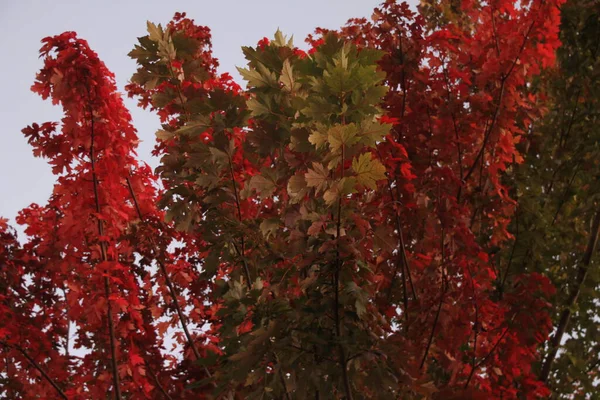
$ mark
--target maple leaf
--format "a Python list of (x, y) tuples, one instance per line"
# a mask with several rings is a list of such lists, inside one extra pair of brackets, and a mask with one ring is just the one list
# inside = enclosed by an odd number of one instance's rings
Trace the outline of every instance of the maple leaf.
[(352, 168), (356, 175), (357, 183), (365, 187), (373, 190), (377, 188), (377, 181), (382, 180), (386, 178), (385, 173), (386, 171), (384, 166), (377, 159), (373, 159), (371, 153), (364, 153), (353, 159), (352, 164)]
[(358, 130), (355, 124), (348, 124), (346, 125), (336, 125), (330, 128), (327, 133), (327, 140), (329, 144), (331, 151), (335, 153), (339, 151), (344, 147), (352, 146), (357, 143), (361, 138), (357, 136), (358, 134)]
[(294, 76), (293, 69), (288, 58), (283, 63), (283, 68), (280, 77), (280, 81), (283, 85), (284, 89), (288, 92), (292, 93), (296, 91), (300, 88), (300, 84), (295, 81)]
[(329, 171), (325, 169), (323, 165), (316, 162), (312, 164), (313, 168), (311, 169), (309, 168), (307, 172), (304, 176), (306, 183), (307, 187), (314, 187), (317, 193), (323, 190), (327, 187), (328, 183)]
[(256, 190), (261, 198), (265, 198), (271, 196), (275, 190), (276, 186), (272, 180), (268, 179), (261, 175), (256, 175), (251, 178), (249, 183), (250, 185), (250, 189)]

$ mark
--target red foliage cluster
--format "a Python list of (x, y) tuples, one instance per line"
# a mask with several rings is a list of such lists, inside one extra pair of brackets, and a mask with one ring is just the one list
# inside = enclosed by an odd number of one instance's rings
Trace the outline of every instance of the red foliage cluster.
[[(388, 1), (375, 12), (373, 20), (355, 19), (335, 34), (363, 48), (378, 48), (385, 53), (379, 64), (389, 90), (380, 105), (387, 113), (378, 120), (393, 125), (391, 132), (369, 152), (385, 166), (388, 178), (376, 182), (378, 196), (365, 197), (365, 189), (343, 200), (360, 204), (350, 219), (365, 239), (351, 246), (330, 239), (318, 251), (351, 249), (375, 269), (357, 276), (369, 296), (368, 311), (386, 322), (367, 321), (368, 328), (385, 336), (395, 355), (389, 364), (411, 377), (410, 387), (427, 395), (427, 380), (434, 376), (438, 398), (516, 398), (520, 393), (531, 399), (549, 394), (533, 373), (539, 345), (545, 341), (552, 325), (546, 310), (553, 289), (544, 276), (519, 274), (497, 263), (496, 251), (512, 237), (506, 229), (516, 209), (511, 190), (502, 181), (511, 164), (523, 161), (517, 146), (531, 122), (541, 114), (527, 83), (555, 60), (559, 0), (522, 2), (492, 1), (480, 6), (463, 1), (461, 23), (450, 22), (442, 29), (427, 31), (424, 20), (405, 5)], [(218, 262), (213, 280), (204, 279), (215, 238), (177, 231), (158, 209), (157, 183), (149, 168), (136, 160), (137, 136), (110, 72), (83, 40), (68, 32), (43, 41), (44, 66), (31, 89), (64, 108), (63, 123), (34, 124), (22, 130), (37, 155), (48, 159), (58, 180), (47, 206), (33, 205), (21, 212), (17, 221), (25, 225), (29, 241), (21, 247), (5, 223), (0, 220), (0, 343), (6, 347), (0, 366), (6, 373), (6, 392), (25, 399), (61, 397), (71, 399), (104, 398), (111, 389), (129, 399), (162, 398), (204, 398), (208, 384), (184, 391), (186, 384), (210, 377), (216, 372), (193, 361), (221, 353), (218, 336), (228, 315), (214, 281), (234, 273), (250, 275), (246, 263)], [(167, 62), (163, 80), (151, 82), (157, 60), (149, 56), (136, 81), (127, 86), (128, 93), (159, 114), (164, 130), (155, 154), (162, 155), (164, 164), (185, 166), (193, 156), (183, 149), (219, 141), (211, 127), (228, 119), (253, 95), (241, 89), (228, 74), (217, 74), (208, 31), (180, 13), (165, 27), (163, 41), (192, 51), (175, 53), (166, 46), (157, 50)], [(260, 190), (246, 184), (263, 169), (284, 161), (294, 164), (296, 176), (314, 166), (302, 153), (288, 147), (258, 159), (244, 152), (270, 123), (252, 118), (224, 130), (231, 150), (227, 168), (214, 181), (230, 180), (235, 201), (218, 204), (217, 211), (247, 225), (290, 215), (288, 186), (276, 187), (268, 197), (254, 194)], [(163, 176), (168, 195), (159, 200), (168, 210), (201, 207), (188, 200), (208, 195), (191, 182)], [(262, 276), (261, 289), (275, 300), (273, 276), (296, 266), (309, 267), (315, 262), (310, 254), (276, 261)], [(305, 296), (303, 276), (298, 267), (276, 293), (291, 304)], [(286, 49), (294, 60), (307, 60), (326, 43), (327, 30), (318, 30), (309, 51)], [(166, 333), (169, 327), (177, 327), (176, 342), (184, 346), (183, 361), (164, 352)], [(239, 337), (255, 330), (254, 310), (250, 305), (234, 330)], [(240, 259), (262, 258), (261, 248), (248, 246), (243, 237), (233, 245)], [(326, 230), (329, 219), (325, 214), (308, 228), (306, 241)], [(200, 134), (176, 137), (170, 133), (205, 123)], [(258, 43), (256, 52), (266, 52), (278, 45), (265, 38)], [(193, 119), (205, 107), (210, 110), (207, 122)], [(342, 159), (341, 172), (351, 167), (352, 161)], [(168, 252), (174, 240), (184, 245)]]

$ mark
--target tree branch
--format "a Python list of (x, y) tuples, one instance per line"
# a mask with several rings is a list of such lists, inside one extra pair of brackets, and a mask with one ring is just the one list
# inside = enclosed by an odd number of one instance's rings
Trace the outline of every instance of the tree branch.
[(584, 254), (581, 261), (573, 287), (562, 312), (557, 328), (552, 340), (550, 350), (542, 367), (540, 374), (540, 381), (547, 382), (553, 363), (561, 343), (562, 338), (568, 326), (572, 312), (571, 309), (577, 302), (578, 297), (587, 275), (589, 266), (597, 245), (600, 229), (600, 210), (598, 210), (595, 215), (590, 233), (589, 240)]
[(444, 298), (448, 288), (446, 281), (445, 267), (444, 264), (445, 259), (444, 236), (444, 230), (442, 227), (441, 242), (441, 251), (442, 255), (441, 260), (441, 278), (440, 297), (433, 324), (432, 328), (425, 351), (419, 367), (421, 369), (423, 368), (432, 344), (442, 307)]
[(0, 345), (1, 344), (9, 348), (13, 348), (22, 354), (32, 366), (38, 370), (43, 377), (56, 391), (61, 398), (68, 400), (68, 398), (64, 392), (57, 384), (41, 367), (24, 349), (17, 345), (11, 345), (3, 341), (0, 341)]
[[(112, 308), (110, 298), (111, 291), (109, 277), (109, 271), (105, 269), (104, 284), (104, 289), (107, 302), (107, 316), (109, 332), (111, 357), (112, 374), (113, 380), (115, 399), (120, 400), (122, 399), (116, 351), (116, 340), (113, 320), (112, 315)], [(94, 121), (90, 92), (88, 86), (88, 98), (90, 102), (89, 110), (90, 114), (91, 134), (90, 154), (91, 168), (93, 183), (93, 187), (96, 213), (99, 215), (101, 211), (100, 205), (98, 185), (98, 180), (95, 169), (94, 138)], [(103, 222), (97, 217), (98, 234), (100, 239), (101, 259), (103, 263), (108, 261), (106, 246), (106, 242), (102, 239), (104, 236)]]
[[(149, 236), (148, 239), (152, 247), (155, 259), (164, 278), (171, 297), (173, 305), (175, 308), (184, 334), (197, 360), (202, 358), (188, 329), (186, 318), (179, 304), (177, 291), (170, 278), (164, 262), (159, 257), (160, 252), (158, 247), (152, 236)], [(147, 224), (143, 216), (129, 177), (126, 178), (126, 179), (130, 194), (133, 200), (138, 217), (143, 224)], [(205, 372), (210, 378), (212, 376), (206, 365), (204, 368)]]

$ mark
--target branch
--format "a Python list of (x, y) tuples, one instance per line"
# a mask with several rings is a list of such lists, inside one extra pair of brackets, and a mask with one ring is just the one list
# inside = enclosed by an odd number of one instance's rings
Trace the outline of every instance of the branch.
[[(107, 315), (110, 343), (112, 372), (115, 400), (122, 400), (120, 386), (116, 350), (116, 342), (113, 319), (112, 318), (112, 308), (110, 300), (110, 294), (111, 294), (108, 270), (105, 270), (104, 279), (104, 289), (107, 302)], [(93, 111), (91, 105), (91, 97), (88, 86), (88, 98), (90, 102), (89, 110), (90, 114), (91, 132), (90, 157), (93, 182), (93, 187), (95, 202), (95, 207), (97, 215), (101, 213), (98, 189), (98, 180), (95, 169), (94, 140), (94, 122)], [(102, 262), (107, 262), (108, 260), (105, 240), (100, 239), (101, 258)], [(99, 238), (104, 237), (103, 222), (97, 217), (97, 223)]]
[(452, 102), (450, 94), (450, 83), (447, 70), (448, 69), (444, 68), (444, 75), (446, 83), (447, 89), (447, 99), (448, 105), (451, 110), (451, 114), (455, 136), (457, 148), (458, 156), (459, 172), (461, 181), (463, 180), (462, 149), (461, 150), (460, 138), (457, 125), (456, 120), (455, 110), (451, 106), (451, 102)]
[(517, 205), (516, 216), (515, 218), (516, 222), (516, 232), (515, 237), (512, 248), (506, 268), (499, 287), (499, 293), (500, 297), (502, 297), (505, 284), (511, 267), (515, 252), (519, 237), (519, 209)]
[(1, 344), (9, 348), (13, 348), (21, 353), (28, 361), (32, 366), (38, 370), (43, 377), (57, 392), (60, 397), (66, 400), (68, 400), (68, 398), (61, 388), (57, 385), (55, 381), (47, 374), (35, 360), (29, 356), (27, 352), (24, 349), (17, 345), (10, 345), (4, 341), (0, 341), (0, 345)]
[[(334, 306), (335, 332), (338, 343), (342, 377), (347, 400), (353, 400), (353, 395), (347, 369), (347, 363), (345, 350), (343, 345), (340, 340), (342, 334), (340, 322), (339, 307), (339, 286), (340, 274), (342, 263), (340, 257), (340, 248), (339, 244), (340, 240), (341, 229), (342, 197), (341, 195), (338, 200), (336, 228), (336, 264), (333, 278), (334, 288), (334, 297), (335, 295)], [(344, 175), (345, 153), (345, 147), (342, 144), (341, 159), (341, 179)], [(342, 124), (346, 123), (343, 119)]]
[[(235, 249), (238, 254), (241, 258), (243, 262), (244, 272), (246, 277), (248, 290), (251, 290), (252, 286), (252, 281), (248, 265), (245, 256), (245, 239), (242, 231), (240, 240), (241, 244), (241, 250), (233, 243)], [(238, 219), (240, 223), (242, 222), (241, 207), (234, 172), (232, 163), (231, 156), (228, 152), (228, 162), (229, 166), (236, 205), (237, 209)]]
[[(248, 264), (245, 255), (245, 241), (244, 234), (242, 231), (240, 240), (241, 244), (241, 251), (233, 241), (232, 243), (238, 255), (242, 260), (247, 283), (247, 287), (249, 291), (252, 289), (252, 280)], [(242, 223), (241, 205), (240, 203), (231, 156), (228, 152), (228, 161), (231, 177), (239, 222)], [(287, 398), (289, 400), (291, 399), (287, 385), (280, 369), (279, 370), (279, 376)], [(272, 353), (278, 365), (280, 365), (276, 353), (273, 351)]]
[[(399, 256), (398, 256), (388, 291), (388, 301), (390, 301), (394, 284), (398, 271), (399, 267), (401, 268), (403, 293), (403, 300), (406, 320), (408, 328), (408, 300), (406, 280), (406, 276), (408, 273), (409, 282), (412, 292), (414, 300), (418, 300), (417, 294), (413, 284), (412, 277), (410, 271), (410, 267), (406, 253), (406, 248), (403, 236), (403, 232), (399, 214), (397, 209), (394, 208), (396, 228), (398, 232), (399, 250)], [(387, 184), (391, 199), (391, 204), (395, 204), (400, 203), (395, 198), (391, 184), (391, 180), (386, 170)], [(379, 151), (377, 151), (380, 161), (383, 159)]]
[[(485, 357), (484, 357), (473, 367), (465, 384), (464, 389), (467, 389), (474, 374), (476, 370), (488, 360), (495, 351), (509, 330), (510, 326), (507, 326), (500, 337), (496, 342), (492, 348)], [(512, 322), (517, 314), (514, 314), (510, 322)]]
[[(175, 308), (177, 313), (183, 330), (189, 345), (198, 361), (202, 358), (188, 329), (187, 322), (178, 301), (178, 293), (170, 278), (165, 265), (159, 257), (160, 252), (158, 247), (152, 236), (149, 236), (148, 239), (152, 247), (155, 259), (159, 266), (160, 270), (163, 275)], [(133, 200), (138, 217), (143, 224), (147, 224), (143, 216), (129, 177), (126, 178), (126, 179), (129, 190)], [(205, 372), (211, 378), (211, 373), (205, 365), (204, 367)]]
[(419, 367), (421, 369), (423, 368), (432, 344), (435, 332), (439, 319), (444, 298), (448, 288), (446, 281), (446, 276), (444, 268), (445, 253), (444, 244), (444, 230), (442, 227), (441, 244), (441, 251), (442, 255), (441, 264), (441, 271), (442, 275), (441, 280), (441, 289), (440, 298), (434, 321), (432, 328), (425, 351)]
[(472, 287), (475, 311), (475, 319), (473, 328), (474, 332), (473, 357), (472, 355), (471, 366), (472, 366), (470, 375), (465, 385), (465, 389), (467, 388), (474, 373), (476, 369), (477, 342), (479, 331), (479, 312), (477, 298), (476, 289), (474, 283), (473, 277), (470, 267), (469, 270), (469, 275)]
[(561, 343), (562, 338), (568, 326), (570, 320), (572, 307), (577, 303), (578, 297), (587, 275), (592, 256), (596, 248), (600, 231), (600, 210), (598, 210), (595, 215), (587, 246), (580, 265), (577, 274), (573, 288), (561, 314), (560, 320), (552, 341), (550, 351), (542, 367), (540, 374), (540, 381), (547, 382), (553, 363)]
[[(525, 35), (523, 42), (517, 55), (507, 73), (500, 79), (501, 85), (497, 103), (495, 111), (487, 130), (484, 134), (484, 139), (481, 147), (472, 165), (462, 181), (464, 183), (468, 180), (474, 171), (479, 161), (482, 156), (498, 118), (504, 94), (506, 82), (514, 69), (523, 51), (536, 20), (534, 20), (530, 25)], [(457, 202), (459, 202), (462, 190), (462, 186), (461, 184), (457, 197)]]
[(159, 378), (155, 375), (150, 367), (150, 366), (146, 361), (145, 365), (147, 370), (151, 376), (154, 380), (157, 386), (163, 395), (169, 400), (173, 400), (173, 399), (164, 388), (158, 379)]
[[(285, 392), (285, 396), (287, 400), (291, 400), (291, 396), (288, 390), (286, 381), (281, 368), (282, 367), (278, 368), (278, 375), (280, 379), (280, 381), (283, 387)], [(277, 365), (281, 366), (281, 364), (277, 355), (274, 351), (272, 353), (274, 357), (275, 361)]]

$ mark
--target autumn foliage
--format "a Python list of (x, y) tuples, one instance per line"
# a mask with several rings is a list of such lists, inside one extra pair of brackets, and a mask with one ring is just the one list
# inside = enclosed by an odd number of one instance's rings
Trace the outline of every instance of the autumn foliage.
[[(534, 129), (545, 122), (555, 92), (542, 82), (557, 71), (561, 0), (424, 2), (416, 12), (403, 3), (384, 2), (369, 19), (354, 19), (337, 31), (317, 29), (303, 52), (281, 33), (243, 50), (248, 64), (238, 70), (246, 82), (245, 90), (227, 73), (218, 74), (209, 29), (178, 13), (166, 26), (151, 24), (129, 55), (138, 63), (126, 92), (161, 118), (154, 154), (161, 160), (155, 175), (134, 153), (139, 139), (110, 72), (84, 41), (71, 32), (43, 39), (42, 67), (31, 90), (63, 108), (62, 122), (33, 124), (22, 131), (37, 156), (47, 158), (57, 180), (47, 205), (29, 205), (17, 218), (28, 236), (21, 243), (4, 221), (0, 221), (0, 376), (5, 398), (120, 399), (531, 399), (551, 396), (548, 374), (555, 358), (549, 338), (567, 301), (556, 293), (556, 275), (544, 267), (515, 266), (524, 223), (517, 218), (528, 210), (520, 201), (520, 174), (540, 160)], [(589, 251), (589, 266), (599, 228), (598, 224), (578, 230)]]

